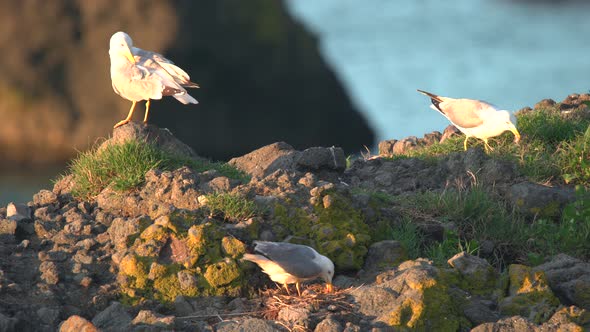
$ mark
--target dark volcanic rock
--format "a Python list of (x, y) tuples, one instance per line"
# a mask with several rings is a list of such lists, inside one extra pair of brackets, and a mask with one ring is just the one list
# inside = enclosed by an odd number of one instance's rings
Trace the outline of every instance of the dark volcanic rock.
[(507, 194), (508, 198), (512, 205), (522, 212), (533, 216), (544, 217), (559, 217), (561, 211), (565, 205), (575, 200), (574, 188), (567, 188), (551, 187), (529, 182), (523, 182), (512, 185)]
[(286, 143), (282, 142), (277, 142), (257, 149), (243, 156), (232, 158), (228, 163), (254, 177), (259, 178), (263, 178), (280, 169), (284, 170), (288, 170), (292, 169), (295, 157), (299, 153), (293, 147)]
[(582, 261), (564, 254), (559, 254), (554, 257), (548, 262), (534, 268), (535, 271), (542, 271), (546, 274), (550, 287), (561, 301), (567, 304), (572, 304), (590, 311), (590, 263)]
[[(149, 121), (168, 128), (202, 155), (219, 159), (240, 155), (257, 147), (280, 139), (289, 141), (297, 148), (338, 145), (352, 152), (373, 144), (373, 134), (362, 115), (355, 110), (335, 76), (319, 54), (316, 39), (289, 15), (282, 1), (254, 0), (247, 3), (232, 0), (208, 1), (161, 1), (147, 6), (140, 0), (125, 2), (110, 0), (99, 3), (61, 0), (30, 6), (24, 3), (7, 1), (0, 3), (0, 16), (5, 28), (0, 33), (0, 48), (8, 50), (0, 60), (0, 98), (4, 101), (0, 110), (5, 130), (0, 131), (0, 143), (4, 155), (19, 161), (63, 161), (77, 152), (72, 146), (82, 150), (97, 137), (104, 137), (116, 122), (126, 116), (130, 103), (114, 93), (110, 83), (108, 49), (109, 39), (115, 31), (124, 30), (130, 34), (136, 46), (162, 53), (188, 72), (203, 89), (190, 91), (201, 104), (186, 106), (170, 98), (152, 103)], [(143, 116), (144, 104), (137, 105), (136, 120)]]
[(322, 147), (312, 147), (301, 152), (297, 157), (295, 161), (298, 167), (304, 170), (312, 170), (317, 171), (323, 169), (342, 171), (346, 168), (346, 159), (344, 155), (344, 151), (340, 148), (332, 147), (328, 148)]
[(219, 332), (277, 332), (282, 331), (274, 326), (271, 322), (260, 319), (254, 318), (248, 318), (241, 321), (225, 321), (218, 324), (216, 331)]
[(114, 331), (122, 331), (127, 330), (132, 321), (132, 319), (126, 311), (124, 306), (117, 302), (113, 302), (110, 306), (98, 314), (92, 319), (92, 323), (98, 328), (102, 331)]

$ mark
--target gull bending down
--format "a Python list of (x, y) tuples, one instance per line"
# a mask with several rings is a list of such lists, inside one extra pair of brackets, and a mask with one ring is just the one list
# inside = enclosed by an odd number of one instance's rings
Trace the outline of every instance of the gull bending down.
[(129, 35), (124, 32), (117, 32), (111, 36), (109, 53), (111, 64), (110, 72), (114, 91), (124, 98), (132, 102), (127, 118), (117, 123), (114, 129), (129, 122), (132, 117), (137, 101), (146, 100), (146, 109), (144, 119), (145, 124), (147, 121), (151, 99), (160, 99), (164, 96), (172, 96), (184, 104), (198, 104), (197, 100), (188, 94), (185, 88), (199, 88), (197, 84), (191, 81), (187, 73), (160, 54), (134, 47), (133, 42)]
[(298, 294), (301, 295), (299, 283), (303, 281), (321, 278), (327, 283), (326, 288), (328, 292), (332, 292), (332, 280), (334, 273), (334, 264), (330, 259), (320, 254), (309, 246), (280, 242), (254, 241), (255, 246), (254, 249), (258, 254), (244, 254), (243, 259), (254, 262), (262, 268), (264, 273), (268, 274), (272, 281), (282, 284), (289, 294), (288, 284), (295, 283)]
[(515, 126), (516, 122), (514, 115), (505, 110), (498, 110), (492, 105), (483, 101), (468, 99), (457, 99), (439, 96), (422, 90), (417, 91), (431, 98), (432, 103), (431, 108), (439, 112), (444, 116), (456, 127), (466, 135), (464, 143), (464, 149), (467, 150), (467, 142), (470, 137), (474, 137), (483, 140), (486, 151), (493, 150), (488, 143), (488, 138), (499, 136), (505, 131), (511, 131), (515, 137), (514, 142), (517, 143), (520, 139), (520, 135)]

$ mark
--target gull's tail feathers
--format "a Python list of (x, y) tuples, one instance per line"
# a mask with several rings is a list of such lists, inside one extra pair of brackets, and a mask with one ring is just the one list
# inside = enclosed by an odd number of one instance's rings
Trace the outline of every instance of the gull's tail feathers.
[(198, 104), (198, 101), (186, 92), (181, 92), (183, 93), (175, 94), (172, 96), (179, 101), (184, 104)]

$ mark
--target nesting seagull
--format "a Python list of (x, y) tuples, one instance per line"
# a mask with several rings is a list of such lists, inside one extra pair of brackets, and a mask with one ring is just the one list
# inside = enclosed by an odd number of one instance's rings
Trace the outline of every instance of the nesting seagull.
[(109, 53), (111, 64), (111, 73), (112, 85), (115, 92), (124, 98), (133, 102), (127, 118), (117, 123), (114, 129), (129, 122), (132, 116), (137, 102), (143, 100), (147, 100), (144, 120), (145, 124), (147, 121), (151, 99), (160, 99), (164, 96), (172, 96), (184, 104), (198, 104), (197, 100), (188, 94), (185, 88), (199, 88), (197, 84), (190, 81), (190, 75), (160, 54), (134, 47), (133, 42), (129, 35), (124, 32), (117, 32), (111, 36)]
[(326, 288), (328, 292), (332, 292), (332, 280), (334, 273), (334, 264), (330, 259), (320, 254), (315, 250), (309, 246), (280, 242), (254, 241), (255, 246), (253, 250), (259, 254), (244, 254), (243, 259), (254, 262), (262, 268), (263, 272), (267, 274), (272, 281), (282, 284), (289, 294), (288, 284), (295, 283), (298, 294), (301, 295), (299, 284), (300, 282), (317, 278), (322, 278), (327, 284)]
[(483, 140), (486, 151), (493, 150), (488, 143), (488, 138), (498, 136), (505, 131), (511, 131), (515, 137), (514, 142), (517, 143), (520, 139), (520, 135), (515, 126), (516, 120), (513, 114), (505, 110), (498, 110), (492, 105), (483, 101), (468, 99), (457, 99), (439, 96), (422, 90), (417, 91), (431, 98), (432, 103), (431, 108), (439, 112), (443, 115), (456, 127), (466, 135), (464, 143), (464, 149), (467, 150), (467, 142), (470, 137), (475, 137)]

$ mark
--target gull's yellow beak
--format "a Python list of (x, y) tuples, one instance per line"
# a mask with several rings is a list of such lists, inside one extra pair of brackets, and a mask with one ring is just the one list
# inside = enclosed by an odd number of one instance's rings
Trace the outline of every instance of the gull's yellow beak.
[(332, 293), (333, 291), (333, 285), (331, 283), (327, 283), (326, 285), (326, 289), (328, 293)]
[(516, 128), (517, 127), (513, 127), (511, 130), (511, 131), (514, 135), (515, 136), (514, 141), (514, 143), (518, 143), (519, 142), (521, 137), (520, 134)]
[(134, 63), (135, 65), (136, 61), (130, 49), (126, 48), (123, 52), (126, 58), (128, 58), (133, 65)]

